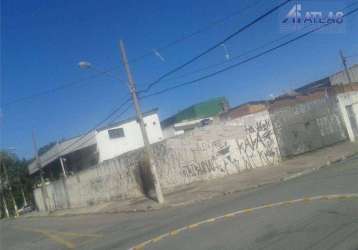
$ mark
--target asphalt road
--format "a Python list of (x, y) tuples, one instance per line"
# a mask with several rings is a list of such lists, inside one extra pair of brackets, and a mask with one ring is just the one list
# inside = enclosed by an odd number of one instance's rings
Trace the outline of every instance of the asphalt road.
[[(1, 220), (0, 225), (1, 249), (21, 250), (26, 249), (128, 249), (141, 243), (153, 239), (143, 248), (148, 249), (350, 249), (358, 250), (358, 156), (320, 170), (309, 175), (300, 177), (283, 183), (274, 184), (246, 192), (226, 196), (184, 207), (171, 208), (147, 213), (91, 215), (84, 216), (58, 217), (26, 218), (14, 220)], [(356, 197), (345, 197), (325, 196), (334, 194), (356, 194)], [(292, 202), (277, 203), (284, 201)], [(306, 197), (316, 197), (311, 199)]]

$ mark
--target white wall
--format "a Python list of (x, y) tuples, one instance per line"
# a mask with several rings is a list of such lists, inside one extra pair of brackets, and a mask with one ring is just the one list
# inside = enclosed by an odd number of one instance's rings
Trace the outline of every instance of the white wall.
[[(139, 124), (134, 120), (123, 124), (103, 130), (98, 132), (96, 136), (98, 152), (99, 152), (99, 162), (110, 159), (129, 151), (137, 149), (144, 146)], [(157, 114), (151, 114), (144, 117), (144, 122), (146, 125), (146, 129), (149, 139), (150, 143), (154, 143), (163, 140), (163, 135), (160, 124), (159, 118)], [(124, 137), (120, 138), (111, 139), (108, 134), (108, 130), (117, 128), (123, 128), (124, 132)]]
[(342, 93), (337, 95), (338, 103), (342, 117), (346, 126), (349, 137), (351, 141), (354, 141), (358, 139), (354, 134), (348, 114), (346, 106), (352, 105), (354, 113), (356, 114), (355, 117), (357, 125), (358, 123), (358, 92), (356, 91), (351, 91), (353, 92)]

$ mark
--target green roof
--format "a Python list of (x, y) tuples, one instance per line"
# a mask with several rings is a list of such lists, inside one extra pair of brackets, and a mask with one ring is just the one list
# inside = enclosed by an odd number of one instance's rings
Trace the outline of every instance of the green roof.
[(215, 116), (222, 112), (228, 103), (227, 99), (224, 97), (216, 97), (218, 98), (213, 98), (206, 101), (195, 104), (179, 112), (175, 115), (168, 118), (162, 122), (162, 126), (164, 127), (172, 125), (172, 124), (184, 121), (194, 120), (199, 119)]

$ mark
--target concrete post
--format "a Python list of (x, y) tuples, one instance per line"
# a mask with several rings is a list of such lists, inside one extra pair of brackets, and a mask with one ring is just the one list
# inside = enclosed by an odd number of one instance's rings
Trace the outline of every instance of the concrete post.
[(9, 213), (8, 208), (6, 202), (6, 200), (4, 194), (2, 196), (2, 201), (5, 212), (6, 219), (7, 218), (9, 218)]
[(22, 206), (26, 207), (28, 205), (25, 195), (23, 188), (21, 188), (22, 197), (23, 199), (23, 203), (24, 205)]
[(63, 174), (64, 178), (67, 178), (66, 169), (65, 171), (64, 161), (62, 157), (58, 158), (60, 159), (60, 162)]
[(12, 193), (12, 191), (11, 186), (9, 189), (10, 197), (13, 203), (15, 215), (15, 217), (18, 217), (19, 216), (18, 212), (18, 208), (16, 202)]

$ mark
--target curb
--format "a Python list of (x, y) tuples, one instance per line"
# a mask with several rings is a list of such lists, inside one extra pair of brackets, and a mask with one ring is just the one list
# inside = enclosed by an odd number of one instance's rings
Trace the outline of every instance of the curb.
[(358, 193), (345, 193), (341, 194), (336, 194), (322, 195), (307, 197), (302, 197), (297, 199), (281, 201), (259, 205), (254, 207), (250, 207), (223, 214), (215, 217), (211, 217), (206, 219), (189, 224), (179, 228), (174, 228), (167, 232), (163, 234), (158, 235), (145, 241), (135, 245), (129, 248), (128, 250), (142, 250), (149, 245), (157, 243), (159, 241), (173, 237), (184, 232), (192, 233), (192, 230), (196, 230), (202, 226), (223, 221), (229, 219), (243, 215), (253, 213), (260, 210), (267, 209), (271, 209), (279, 207), (283, 207), (297, 204), (301, 203), (306, 204), (310, 202), (319, 201), (339, 200), (356, 199), (358, 198)]
[(330, 165), (338, 163), (348, 159), (358, 154), (358, 152), (356, 152), (354, 153), (348, 154), (338, 158), (332, 161), (328, 161), (324, 164), (318, 167), (314, 168), (307, 169), (303, 171), (281, 178), (282, 183), (283, 182), (295, 179), (309, 174), (317, 171), (323, 168), (330, 166)]

